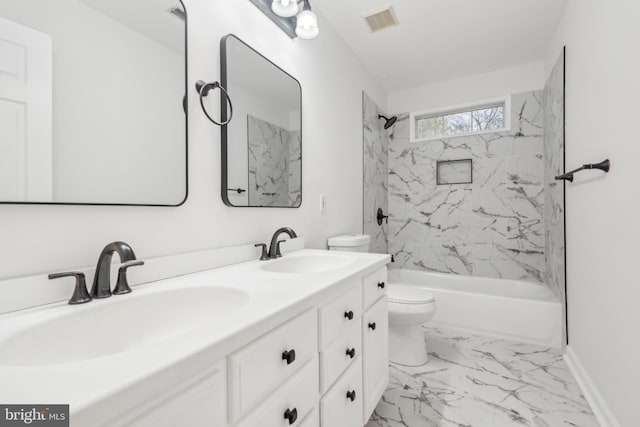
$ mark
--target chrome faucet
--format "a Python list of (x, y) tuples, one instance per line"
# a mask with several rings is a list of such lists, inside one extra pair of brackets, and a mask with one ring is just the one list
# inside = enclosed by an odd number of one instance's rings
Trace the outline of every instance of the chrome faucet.
[(142, 262), (129, 262), (137, 260), (135, 254), (132, 248), (124, 242), (117, 241), (108, 244), (100, 254), (95, 272), (91, 294), (92, 298), (106, 298), (112, 296), (110, 280), (110, 274), (112, 257), (114, 252), (117, 252), (124, 267), (124, 271), (121, 267), (118, 279), (120, 289), (116, 288), (115, 293), (126, 293), (131, 291), (128, 287), (120, 284), (121, 280), (126, 283), (126, 276), (122, 275), (126, 274), (126, 268), (136, 265), (142, 265)]
[(280, 249), (280, 243), (284, 242), (284, 240), (278, 240), (279, 236), (284, 233), (288, 235), (291, 238), (296, 238), (297, 236), (294, 230), (288, 227), (282, 227), (275, 232), (271, 240), (268, 254), (266, 259), (273, 259), (277, 258), (282, 257)]

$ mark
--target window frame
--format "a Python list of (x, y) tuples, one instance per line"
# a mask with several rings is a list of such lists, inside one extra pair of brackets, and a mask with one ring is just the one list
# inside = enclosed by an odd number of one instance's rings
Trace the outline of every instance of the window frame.
[[(447, 139), (509, 131), (511, 130), (511, 95), (504, 96), (455, 105), (450, 106), (412, 112), (410, 114), (410, 142), (413, 143)], [(430, 136), (419, 138), (416, 137), (416, 120), (431, 116), (431, 117), (444, 116), (457, 113), (469, 112), (498, 105), (504, 103), (504, 108), (503, 119), (504, 117), (503, 127), (495, 129), (491, 129), (462, 133), (434, 136)]]

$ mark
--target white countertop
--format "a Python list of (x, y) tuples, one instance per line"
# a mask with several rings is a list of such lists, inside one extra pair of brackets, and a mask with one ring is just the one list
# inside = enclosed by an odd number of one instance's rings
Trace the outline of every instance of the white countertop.
[[(123, 298), (137, 298), (175, 288), (211, 286), (219, 286), (243, 290), (249, 294), (249, 301), (216, 324), (203, 324), (179, 335), (166, 340), (138, 346), (116, 354), (68, 363), (34, 366), (12, 366), (0, 364), (0, 403), (69, 404), (73, 416), (90, 409), (93, 417), (105, 419), (113, 415), (112, 407), (139, 395), (143, 396), (166, 384), (188, 378), (292, 317), (317, 304), (336, 292), (341, 283), (353, 276), (367, 274), (387, 264), (390, 260), (389, 255), (312, 250), (304, 249), (284, 256), (290, 258), (312, 255), (330, 255), (350, 258), (352, 262), (344, 267), (322, 273), (306, 274), (275, 273), (264, 271), (261, 267), (277, 261), (252, 261), (137, 286), (131, 294), (100, 300), (77, 306), (59, 303), (0, 316), (0, 353), (3, 339), (30, 325), (63, 316), (75, 310), (91, 310), (99, 306), (113, 304), (117, 309), (117, 300)], [(162, 316), (162, 313), (141, 312), (139, 316)], [(113, 317), (119, 313), (114, 309)], [(126, 397), (120, 393), (126, 390)]]

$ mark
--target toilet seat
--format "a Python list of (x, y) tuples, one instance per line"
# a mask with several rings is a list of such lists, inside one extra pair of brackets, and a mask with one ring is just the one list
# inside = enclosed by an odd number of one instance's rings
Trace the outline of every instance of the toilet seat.
[(430, 293), (414, 286), (398, 284), (390, 284), (387, 293), (387, 298), (390, 303), (405, 304), (425, 304), (434, 302), (434, 296)]

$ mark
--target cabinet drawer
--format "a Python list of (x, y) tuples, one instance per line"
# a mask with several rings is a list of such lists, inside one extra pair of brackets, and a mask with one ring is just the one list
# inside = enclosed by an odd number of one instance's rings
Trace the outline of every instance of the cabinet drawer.
[(358, 323), (362, 313), (362, 307), (361, 286), (355, 285), (348, 291), (320, 308), (319, 313), (319, 319), (320, 347), (324, 348), (340, 335), (343, 330), (349, 325), (353, 323)]
[[(257, 406), (251, 413), (238, 423), (235, 427), (282, 427), (306, 425), (305, 416), (313, 410), (318, 398), (318, 359), (315, 355), (297, 373)], [(260, 382), (260, 377), (254, 378), (255, 383)]]
[(317, 315), (315, 310), (309, 310), (258, 339), (237, 352), (229, 356), (228, 360), (229, 390), (229, 419), (232, 423), (236, 421), (259, 403), (273, 390), (303, 365), (310, 358), (317, 353)]
[(297, 427), (318, 427), (320, 426), (319, 415), (317, 408), (314, 408), (311, 413), (307, 415), (300, 425), (300, 426)]
[(363, 309), (367, 309), (372, 304), (382, 296), (386, 294), (387, 284), (388, 279), (387, 274), (387, 267), (382, 267), (382, 268), (363, 278)]
[(377, 405), (388, 383), (389, 374), (388, 357), (389, 352), (388, 341), (388, 308), (386, 298), (382, 298), (363, 314), (362, 323), (363, 357), (364, 414), (363, 418), (368, 420)]
[(325, 393), (340, 375), (361, 353), (361, 329), (360, 322), (350, 324), (342, 334), (328, 346), (321, 351), (320, 358), (320, 387), (321, 393)]
[(363, 418), (362, 370), (361, 357), (358, 357), (347, 371), (321, 400), (320, 407), (321, 427), (359, 427), (364, 425)]

